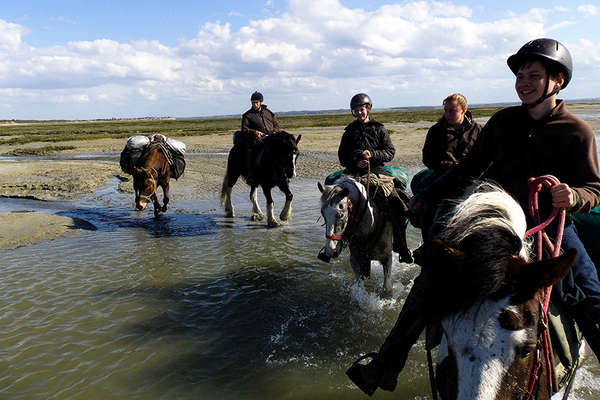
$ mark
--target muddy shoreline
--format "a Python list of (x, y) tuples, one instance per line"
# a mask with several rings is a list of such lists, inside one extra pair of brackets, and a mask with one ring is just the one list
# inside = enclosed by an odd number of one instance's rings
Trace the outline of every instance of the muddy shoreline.
[[(121, 182), (118, 186), (119, 191), (133, 194), (132, 178), (121, 171), (118, 160), (114, 162), (80, 158), (64, 160), (53, 160), (49, 157), (37, 160), (16, 157), (9, 161), (0, 163), (0, 198), (27, 198), (48, 201), (69, 201), (85, 198), (117, 177)], [(231, 133), (199, 136), (173, 137), (184, 142), (187, 146), (186, 169), (184, 175), (171, 184), (171, 201), (218, 198), (226, 166), (226, 155), (232, 145)], [(32, 212), (0, 213), (0, 248), (14, 248), (79, 230), (77, 222), (69, 218)], [(307, 128), (296, 130), (290, 133), (303, 135), (299, 145), (301, 153), (297, 165), (299, 178), (322, 180), (330, 172), (339, 169), (337, 150), (343, 130), (342, 126), (331, 128)], [(421, 151), (427, 130), (433, 122), (422, 122), (413, 124), (387, 124), (397, 154), (390, 164), (408, 169), (421, 168)], [(119, 154), (125, 145), (124, 141), (119, 139), (101, 139), (97, 140), (58, 142), (54, 144), (75, 147), (61, 152), (61, 156), (72, 156), (86, 154)], [(599, 114), (600, 103), (583, 106), (576, 106), (569, 109), (581, 114)], [(600, 118), (584, 118), (594, 129), (596, 133), (600, 133)], [(6, 155), (20, 146), (0, 145), (0, 155)], [(31, 143), (26, 147), (42, 147), (46, 143)], [(241, 191), (242, 185), (237, 184), (236, 189)]]

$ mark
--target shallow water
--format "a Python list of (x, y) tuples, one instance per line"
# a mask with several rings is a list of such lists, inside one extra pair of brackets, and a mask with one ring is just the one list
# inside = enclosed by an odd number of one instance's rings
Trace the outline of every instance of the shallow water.
[[(374, 263), (371, 280), (362, 285), (354, 284), (347, 252), (329, 265), (315, 258), (325, 239), (319, 216), (319, 194), (315, 181), (294, 180), (291, 187), (295, 196), (293, 221), (273, 230), (247, 219), (251, 209), (245, 186), (239, 185), (233, 196), (239, 218), (224, 218), (216, 200), (177, 202), (177, 182), (172, 187), (172, 206), (164, 216), (155, 220), (151, 211), (133, 212), (133, 195), (117, 193), (115, 181), (82, 202), (47, 202), (1, 199), (0, 212), (28, 209), (80, 218), (90, 223), (83, 233), (3, 252), (0, 262), (0, 366), (4, 372), (0, 378), (0, 399), (105, 399), (109, 398), (176, 399), (218, 398), (223, 399), (328, 399), (367, 398), (348, 381), (344, 373), (354, 359), (366, 352), (377, 350), (392, 326), (418, 268), (414, 265), (393, 263), (394, 293), (392, 299), (380, 299), (379, 292), (383, 279), (380, 267)], [(418, 341), (394, 394), (378, 391), (375, 397), (410, 399), (431, 399), (423, 341)], [(573, 399), (600, 399), (600, 370), (593, 355), (579, 372)], [(418, 232), (410, 227), (409, 246), (414, 249), (420, 244)], [(276, 191), (275, 206), (281, 208), (284, 198)]]

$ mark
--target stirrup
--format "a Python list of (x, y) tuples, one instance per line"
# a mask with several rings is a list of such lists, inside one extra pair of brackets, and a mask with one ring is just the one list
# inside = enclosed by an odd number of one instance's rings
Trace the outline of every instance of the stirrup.
[(378, 386), (378, 382), (369, 382), (365, 377), (362, 372), (363, 368), (364, 368), (369, 364), (361, 364), (360, 362), (365, 359), (370, 358), (374, 361), (378, 355), (375, 351), (364, 355), (356, 360), (352, 365), (346, 372), (346, 374), (354, 384), (366, 394), (370, 396), (375, 392)]

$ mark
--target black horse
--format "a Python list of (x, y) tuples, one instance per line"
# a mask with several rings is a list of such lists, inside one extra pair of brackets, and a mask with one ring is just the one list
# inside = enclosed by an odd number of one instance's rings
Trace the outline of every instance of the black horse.
[[(249, 141), (240, 141), (231, 149), (229, 153), (226, 173), (223, 182), (221, 194), (221, 203), (225, 210), (227, 217), (235, 217), (235, 212), (231, 200), (232, 189), (239, 177), (243, 176), (247, 184), (251, 186), (250, 197), (253, 204), (252, 221), (264, 220), (264, 214), (257, 203), (257, 186), (261, 186), (266, 199), (267, 207), (267, 223), (271, 228), (280, 225), (274, 215), (274, 204), (271, 193), (271, 189), (276, 186), (286, 195), (286, 201), (279, 218), (284, 221), (290, 219), (292, 215), (292, 209), (291, 205), (293, 196), (289, 188), (290, 179), (296, 176), (296, 161), (299, 154), (297, 145), (301, 138), (301, 134), (297, 138), (284, 130), (264, 137), (254, 144), (251, 151), (247, 151), (244, 147), (250, 145)], [(245, 162), (245, 157), (250, 157), (250, 162)]]

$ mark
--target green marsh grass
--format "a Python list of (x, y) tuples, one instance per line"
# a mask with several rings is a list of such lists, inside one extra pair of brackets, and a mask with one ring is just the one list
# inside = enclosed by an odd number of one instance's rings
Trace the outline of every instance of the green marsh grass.
[[(50, 143), (77, 140), (88, 140), (106, 138), (125, 138), (136, 135), (148, 135), (154, 133), (159, 133), (172, 137), (195, 136), (210, 134), (228, 134), (240, 128), (240, 117), (179, 119), (171, 120), (121, 120), (75, 121), (23, 122), (12, 124), (8, 123), (0, 126), (0, 144), (15, 145), (21, 145), (34, 142), (46, 142)], [(280, 115), (278, 119), (282, 129), (291, 131), (295, 129), (311, 127), (329, 127), (344, 126), (351, 122), (353, 118), (349, 113), (332, 114)], [(436, 122), (442, 114), (442, 109), (423, 109), (421, 110), (396, 110), (374, 111), (372, 116), (380, 122), (385, 124), (396, 123), (409, 123), (421, 121)], [(470, 109), (475, 117), (483, 117), (490, 116), (501, 107), (483, 107)]]

